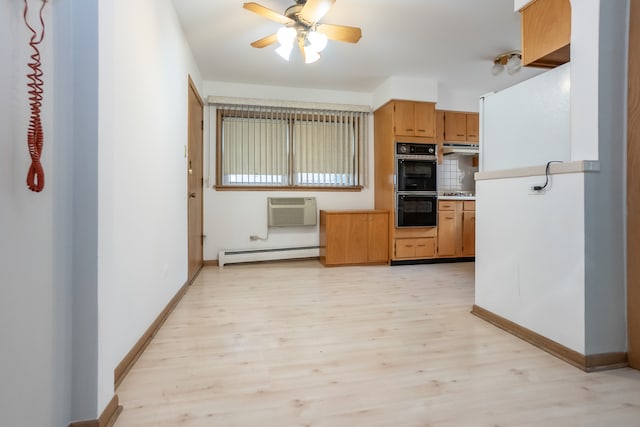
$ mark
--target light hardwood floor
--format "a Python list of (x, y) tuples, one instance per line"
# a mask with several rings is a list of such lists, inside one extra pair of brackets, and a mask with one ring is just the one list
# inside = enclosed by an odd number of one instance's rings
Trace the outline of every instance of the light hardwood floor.
[(115, 426), (332, 426), (640, 426), (640, 371), (626, 369), (587, 374), (468, 313), (473, 303), (473, 263), (401, 266), (344, 267), (326, 268), (314, 261), (307, 261), (206, 267), (116, 392), (125, 408)]

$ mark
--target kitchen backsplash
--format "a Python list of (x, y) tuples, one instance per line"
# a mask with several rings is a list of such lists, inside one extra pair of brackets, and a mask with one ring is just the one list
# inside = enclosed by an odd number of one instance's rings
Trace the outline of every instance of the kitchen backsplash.
[(475, 194), (475, 188), (474, 173), (478, 171), (478, 167), (472, 166), (472, 156), (462, 156), (455, 154), (444, 156), (443, 163), (438, 165), (438, 190), (446, 190), (473, 191)]

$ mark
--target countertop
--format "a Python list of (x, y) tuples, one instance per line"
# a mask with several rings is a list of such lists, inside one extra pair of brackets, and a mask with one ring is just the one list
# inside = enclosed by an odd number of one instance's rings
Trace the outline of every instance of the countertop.
[(438, 200), (476, 200), (476, 197), (474, 196), (438, 196)]

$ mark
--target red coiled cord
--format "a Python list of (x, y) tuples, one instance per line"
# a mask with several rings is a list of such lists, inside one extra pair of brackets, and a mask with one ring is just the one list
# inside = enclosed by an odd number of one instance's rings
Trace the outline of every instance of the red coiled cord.
[(27, 18), (28, 12), (28, 1), (24, 0), (24, 20), (27, 27), (32, 34), (29, 44), (32, 48), (34, 52), (31, 56), (32, 62), (27, 64), (33, 71), (27, 75), (30, 81), (27, 86), (30, 88), (29, 92), (29, 96), (31, 115), (27, 135), (29, 153), (32, 161), (27, 176), (27, 185), (30, 190), (36, 192), (42, 191), (45, 181), (43, 168), (40, 159), (43, 146), (44, 138), (40, 114), (43, 97), (43, 73), (41, 69), (40, 53), (37, 46), (41, 43), (44, 37), (45, 29), (43, 17), (43, 10), (47, 0), (43, 0), (39, 13), (39, 17), (42, 30), (39, 35), (29, 23)]

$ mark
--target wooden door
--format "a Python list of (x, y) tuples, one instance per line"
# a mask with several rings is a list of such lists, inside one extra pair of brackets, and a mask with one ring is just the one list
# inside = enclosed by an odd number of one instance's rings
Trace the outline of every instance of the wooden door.
[(372, 213), (368, 215), (368, 262), (382, 262), (386, 263), (388, 260), (388, 253), (389, 241), (388, 232), (389, 228), (388, 224), (389, 218), (388, 213)]
[(406, 101), (396, 101), (394, 107), (394, 118), (395, 134), (401, 136), (415, 136), (415, 121), (414, 117), (415, 115), (414, 102)]
[(475, 220), (476, 216), (475, 211), (462, 211), (462, 240), (461, 255), (466, 257), (470, 257), (475, 256)]
[(628, 117), (627, 178), (627, 308), (629, 365), (640, 370), (640, 265), (637, 261), (640, 257), (640, 203), (640, 0), (631, 0), (630, 13), (628, 90)]
[(459, 141), (466, 142), (466, 114), (461, 112), (457, 112), (445, 111), (444, 117), (445, 119), (445, 141), (452, 141), (454, 142)]
[(188, 213), (188, 280), (190, 281), (195, 277), (202, 265), (203, 261), (203, 156), (203, 103), (191, 78), (189, 78), (188, 103), (188, 132), (187, 169), (188, 191), (187, 195)]
[(440, 211), (438, 214), (438, 256), (455, 256), (458, 240), (457, 236), (456, 213), (455, 211)]
[(466, 136), (467, 142), (479, 142), (479, 113), (466, 113)]
[(435, 106), (433, 103), (423, 102), (415, 102), (414, 107), (415, 136), (434, 138), (435, 134)]

